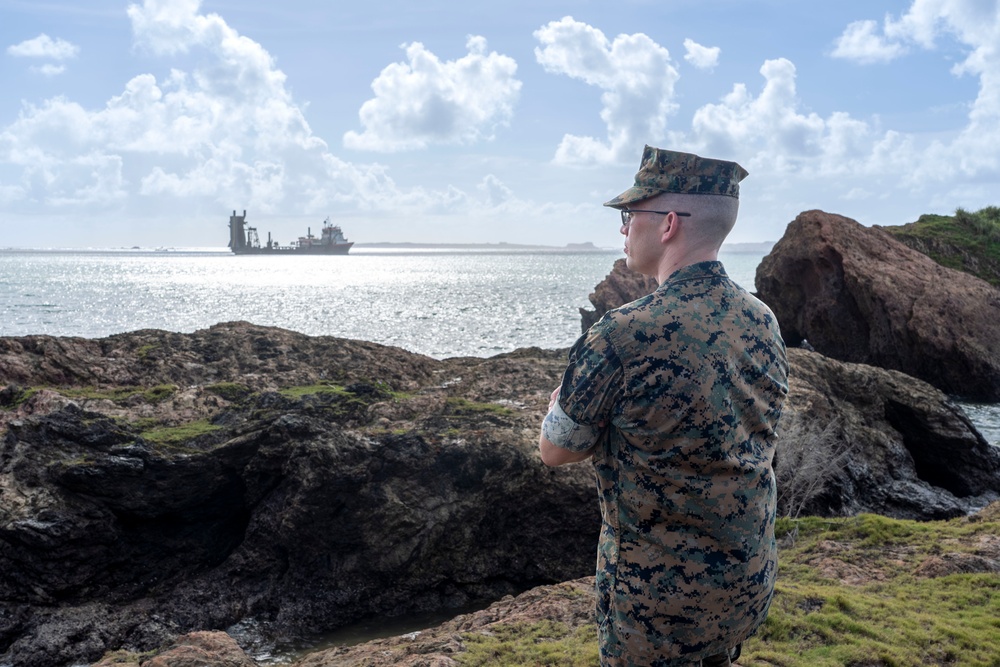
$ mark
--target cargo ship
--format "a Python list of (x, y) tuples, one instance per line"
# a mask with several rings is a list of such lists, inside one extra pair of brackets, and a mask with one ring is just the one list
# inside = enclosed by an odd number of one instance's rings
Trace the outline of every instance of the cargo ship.
[(345, 255), (354, 244), (346, 239), (340, 227), (331, 223), (329, 217), (324, 221), (320, 237), (316, 237), (311, 234), (311, 228), (307, 228), (307, 236), (298, 237), (298, 241), (290, 245), (284, 246), (273, 240), (269, 231), (266, 243), (262, 245), (259, 239), (257, 229), (246, 225), (246, 210), (239, 216), (234, 209), (230, 222), (230, 237), (229, 246), (234, 254), (324, 254)]

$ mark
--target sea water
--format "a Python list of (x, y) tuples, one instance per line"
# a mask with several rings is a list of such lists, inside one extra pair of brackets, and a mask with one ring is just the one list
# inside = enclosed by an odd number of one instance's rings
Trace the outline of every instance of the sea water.
[[(259, 325), (280, 327), (311, 335), (328, 335), (392, 345), (433, 357), (489, 356), (528, 346), (556, 349), (568, 348), (581, 333), (579, 308), (593, 309), (588, 297), (622, 252), (400, 250), (355, 248), (350, 255), (333, 257), (235, 256), (223, 249), (62, 251), (56, 250), (0, 250), (0, 336), (49, 335), (93, 338), (148, 328), (188, 333), (225, 321), (245, 320)], [(331, 644), (345, 644), (434, 625), (445, 618), (406, 618), (398, 626), (351, 627), (328, 638)], [(734, 280), (752, 292), (761, 253), (723, 253), (721, 259)], [(962, 404), (988, 441), (1000, 445), (1000, 405)], [(263, 646), (255, 655), (264, 665), (288, 663), (296, 651)]]
[[(311, 335), (326, 335), (377, 342), (438, 358), (457, 356), (489, 356), (527, 346), (561, 348), (570, 346), (581, 332), (579, 308), (592, 308), (587, 296), (610, 271), (620, 252), (393, 251), (356, 249), (348, 256), (236, 256), (224, 251), (96, 251), (90, 252), (0, 251), (0, 336), (42, 334), (91, 338), (148, 328), (188, 333), (220, 322), (243, 320), (261, 325), (281, 327)], [(734, 278), (750, 290), (760, 255), (734, 254), (725, 261)]]
[[(555, 350), (569, 347), (581, 333), (580, 308), (593, 309), (588, 297), (612, 269), (622, 251), (581, 252), (501, 249), (477, 250), (355, 248), (346, 256), (236, 256), (224, 249), (63, 251), (57, 250), (0, 250), (0, 336), (49, 335), (95, 338), (144, 328), (189, 333), (221, 322), (241, 320), (305, 333), (371, 341), (438, 358), (461, 356), (487, 357), (530, 345)], [(720, 258), (735, 281), (752, 292), (761, 253), (723, 252)], [(986, 438), (1000, 444), (1000, 405), (962, 404)]]

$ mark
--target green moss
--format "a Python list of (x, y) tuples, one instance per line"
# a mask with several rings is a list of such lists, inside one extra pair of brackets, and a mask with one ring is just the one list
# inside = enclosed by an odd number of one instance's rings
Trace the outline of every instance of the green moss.
[(175, 385), (166, 384), (159, 385), (145, 389), (142, 393), (147, 402), (152, 403), (159, 403), (169, 398), (176, 393), (180, 388)]
[(572, 630), (565, 624), (547, 620), (536, 623), (521, 623), (494, 625), (489, 634), (468, 634), (463, 636), (468, 651), (455, 657), (459, 664), (468, 667), (505, 667), (526, 666), (591, 667), (599, 662), (596, 633), (596, 627), (589, 626)]
[(140, 434), (142, 438), (154, 444), (166, 446), (174, 446), (185, 443), (212, 432), (216, 431), (221, 428), (212, 424), (206, 419), (201, 420), (177, 426), (152, 428), (144, 431)]
[(503, 406), (491, 403), (481, 403), (473, 402), (463, 398), (455, 397), (451, 397), (446, 400), (446, 408), (451, 414), (462, 415), (490, 414), (504, 416), (509, 416), (513, 414), (512, 410)]
[(151, 343), (139, 347), (136, 351), (136, 355), (141, 361), (147, 358), (149, 354), (161, 346), (157, 343)]
[(307, 395), (328, 394), (334, 394), (349, 397), (353, 395), (340, 385), (330, 384), (316, 384), (312, 385), (298, 386), (280, 389), (278, 393), (287, 398), (297, 399)]
[(7, 410), (14, 410), (27, 401), (40, 390), (37, 388), (15, 388), (5, 395), (3, 404), (0, 404), (0, 409)]
[(244, 384), (232, 382), (222, 382), (206, 386), (204, 390), (217, 395), (231, 402), (235, 402), (243, 400), (252, 394), (254, 391)]
[(147, 403), (158, 403), (167, 399), (177, 392), (179, 388), (175, 385), (169, 384), (162, 384), (147, 388), (137, 387), (120, 387), (112, 389), (101, 389), (81, 387), (63, 388), (52, 388), (52, 390), (66, 397), (87, 400), (110, 400), (114, 402), (119, 402), (140, 394)]

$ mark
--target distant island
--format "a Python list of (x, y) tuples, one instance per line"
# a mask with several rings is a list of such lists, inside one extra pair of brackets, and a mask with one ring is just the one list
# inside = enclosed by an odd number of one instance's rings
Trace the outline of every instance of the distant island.
[[(535, 244), (521, 244), (504, 242), (492, 243), (432, 243), (388, 242), (356, 243), (354, 248), (383, 249), (428, 249), (451, 250), (503, 250), (593, 252), (620, 252), (620, 247), (607, 248), (599, 247), (590, 241), (578, 243), (569, 243), (563, 246), (559, 246)], [(727, 243), (722, 245), (722, 251), (737, 253), (754, 253), (767, 254), (775, 244), (772, 240), (762, 242), (738, 243)]]
[(766, 241), (762, 242), (724, 243), (721, 248), (721, 252), (740, 253), (752, 253), (765, 255), (769, 253), (775, 244), (773, 241)]
[(430, 249), (455, 250), (536, 250), (586, 252), (607, 252), (617, 250), (617, 248), (602, 248), (595, 246), (592, 242), (574, 243), (569, 243), (563, 246), (558, 246), (535, 244), (521, 244), (505, 242), (491, 243), (424, 243), (402, 242), (375, 242), (371, 243), (356, 243), (355, 248), (386, 249)]

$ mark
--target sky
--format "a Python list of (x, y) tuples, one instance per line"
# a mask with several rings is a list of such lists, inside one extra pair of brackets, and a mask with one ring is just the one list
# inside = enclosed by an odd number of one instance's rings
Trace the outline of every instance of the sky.
[(949, 214), (999, 204), (1000, 156), (1000, 0), (657, 0), (359, 1), (323, 0), (0, 0), (0, 248), (224, 247), (228, 241), (228, 217), (234, 210), (282, 244), (319, 228), (328, 217), (357, 243), (389, 242), (566, 244), (588, 242), (620, 249), (619, 215), (602, 204), (631, 186), (645, 144), (737, 162), (750, 172), (741, 184), (740, 217), (730, 242), (777, 241), (798, 213), (816, 208), (870, 224), (903, 225), (926, 213)]

